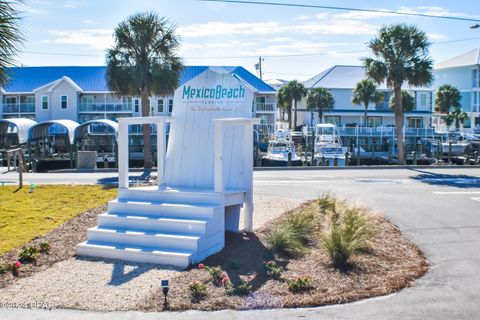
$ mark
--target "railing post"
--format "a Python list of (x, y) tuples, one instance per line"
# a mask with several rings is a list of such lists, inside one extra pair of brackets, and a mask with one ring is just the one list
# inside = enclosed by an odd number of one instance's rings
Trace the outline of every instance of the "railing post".
[(165, 183), (165, 162), (166, 144), (165, 123), (166, 122), (162, 119), (157, 122), (157, 182), (159, 190)]
[(129, 149), (128, 142), (129, 144), (128, 137), (128, 122), (124, 121), (123, 119), (119, 119), (118, 140), (118, 169), (119, 175), (118, 179), (119, 189), (128, 189), (129, 186), (128, 181), (129, 162), (128, 149)]
[(244, 166), (243, 170), (244, 174), (245, 193), (244, 208), (244, 227), (245, 231), (250, 232), (253, 230), (253, 160), (252, 156), (253, 150), (253, 127), (251, 122), (245, 123), (243, 128), (244, 134), (243, 144), (244, 158)]
[[(214, 121), (215, 142), (215, 146), (214, 150), (215, 154), (214, 161), (214, 186), (215, 192), (223, 193), (225, 189), (224, 183), (223, 162), (223, 123), (219, 121)], [(252, 141), (249, 142), (252, 143)]]

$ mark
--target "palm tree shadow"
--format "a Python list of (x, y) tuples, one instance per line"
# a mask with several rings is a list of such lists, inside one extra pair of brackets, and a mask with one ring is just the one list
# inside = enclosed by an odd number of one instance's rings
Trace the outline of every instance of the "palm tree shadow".
[(411, 179), (425, 183), (431, 185), (446, 186), (460, 188), (464, 189), (471, 188), (480, 188), (480, 177), (462, 174), (450, 174), (436, 173), (418, 169), (412, 168), (407, 169), (409, 170), (421, 173), (411, 177)]

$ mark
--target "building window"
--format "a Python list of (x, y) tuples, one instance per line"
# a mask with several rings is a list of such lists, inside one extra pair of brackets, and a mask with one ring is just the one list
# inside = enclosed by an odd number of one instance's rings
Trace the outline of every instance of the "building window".
[(164, 100), (162, 99), (158, 99), (157, 102), (157, 112), (159, 113), (163, 113), (164, 111)]
[(480, 83), (479, 70), (472, 70), (472, 86), (475, 87), (480, 87)]
[(378, 116), (368, 116), (367, 119), (367, 126), (370, 127), (377, 127), (382, 125), (382, 117)]
[(12, 96), (6, 96), (4, 100), (5, 102), (5, 104), (16, 104), (17, 98), (18, 97)]
[(427, 105), (427, 94), (425, 93), (421, 93), (420, 96), (420, 105), (424, 107)]
[(423, 120), (422, 118), (418, 118), (410, 117), (411, 118), (407, 118), (408, 122), (408, 127), (415, 128), (422, 128), (423, 126)]
[(325, 119), (325, 123), (335, 124), (337, 126), (341, 126), (341, 117), (339, 116), (325, 116), (324, 119)]
[(135, 99), (134, 102), (134, 112), (137, 113), (139, 112), (139, 99)]
[(61, 109), (67, 109), (68, 107), (68, 96), (64, 95), (63, 95), (60, 97)]
[(48, 110), (49, 106), (49, 97), (47, 96), (42, 96), (41, 100), (42, 110)]
[(173, 99), (169, 99), (168, 102), (168, 112), (171, 113), (172, 113), (173, 109)]

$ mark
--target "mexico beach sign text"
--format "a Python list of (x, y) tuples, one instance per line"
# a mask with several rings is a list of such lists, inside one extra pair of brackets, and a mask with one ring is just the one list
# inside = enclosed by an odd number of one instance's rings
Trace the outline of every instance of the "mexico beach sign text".
[(240, 85), (237, 87), (225, 87), (222, 85), (217, 85), (213, 87), (193, 87), (190, 85), (185, 85), (182, 89), (182, 100), (186, 102), (194, 102), (217, 101), (229, 102), (240, 101), (245, 101), (245, 88)]

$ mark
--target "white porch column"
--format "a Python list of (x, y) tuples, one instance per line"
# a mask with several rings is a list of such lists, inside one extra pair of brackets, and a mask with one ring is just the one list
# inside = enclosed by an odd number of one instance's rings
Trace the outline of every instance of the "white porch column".
[(128, 136), (128, 122), (124, 121), (123, 119), (119, 119), (118, 140), (118, 164), (119, 176), (118, 181), (119, 185), (119, 189), (128, 189), (129, 186), (128, 181), (129, 161), (128, 152), (129, 148), (128, 143), (129, 145)]

